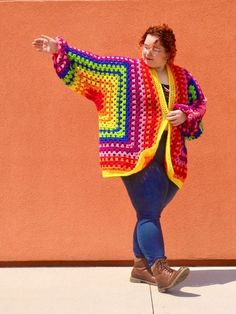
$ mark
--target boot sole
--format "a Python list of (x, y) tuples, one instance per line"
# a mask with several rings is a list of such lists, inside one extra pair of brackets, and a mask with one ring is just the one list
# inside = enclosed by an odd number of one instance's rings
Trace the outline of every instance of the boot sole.
[(167, 290), (171, 288), (172, 288), (181, 282), (184, 281), (189, 274), (190, 273), (190, 269), (189, 268), (185, 268), (182, 272), (180, 272), (178, 276), (175, 279), (169, 286), (162, 288), (158, 288), (159, 292), (166, 292), (166, 290)]
[(131, 276), (130, 278), (130, 282), (135, 283), (145, 283), (151, 285), (157, 286), (157, 283), (152, 282), (141, 279), (136, 278)]

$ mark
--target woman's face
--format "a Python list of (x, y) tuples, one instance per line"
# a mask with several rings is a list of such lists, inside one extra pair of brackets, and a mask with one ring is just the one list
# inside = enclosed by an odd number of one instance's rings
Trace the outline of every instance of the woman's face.
[(164, 67), (167, 62), (168, 58), (168, 53), (166, 53), (165, 48), (161, 45), (158, 37), (148, 34), (142, 47), (142, 56), (144, 60), (144, 61), (149, 67), (154, 68), (160, 68)]

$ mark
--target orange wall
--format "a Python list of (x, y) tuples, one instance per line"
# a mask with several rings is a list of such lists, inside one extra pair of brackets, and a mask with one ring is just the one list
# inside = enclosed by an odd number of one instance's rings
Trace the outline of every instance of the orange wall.
[(138, 41), (147, 26), (166, 22), (175, 30), (178, 51), (176, 63), (188, 69), (198, 80), (208, 100), (207, 112), (204, 118), (204, 135), (197, 140), (188, 143), (189, 173), (184, 186), (162, 214), (162, 221), (167, 257), (171, 259), (236, 259), (235, 206), (235, 147), (233, 137), (235, 133), (235, 69), (235, 41), (234, 14), (236, 9), (235, 1), (204, 0), (194, 1), (146, 1), (30, 2), (0, 2), (1, 62), (0, 147), (0, 261), (77, 260), (132, 260), (132, 234), (135, 221), (135, 214), (120, 179), (102, 179), (98, 161), (97, 115), (93, 104), (67, 88), (56, 76), (50, 56), (35, 51), (31, 44), (32, 40), (42, 34), (51, 36), (62, 35), (71, 45), (103, 55), (120, 55), (139, 56)]

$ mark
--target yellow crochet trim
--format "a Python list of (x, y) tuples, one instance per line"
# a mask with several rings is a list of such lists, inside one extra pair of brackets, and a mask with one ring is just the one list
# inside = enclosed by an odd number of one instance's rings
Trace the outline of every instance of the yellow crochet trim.
[[(157, 74), (156, 70), (152, 69), (152, 73), (155, 84), (155, 86), (158, 92), (160, 99), (160, 103), (162, 108), (163, 116), (166, 117), (167, 113), (173, 108), (175, 97), (175, 88), (174, 79), (171, 71), (169, 66), (167, 64), (167, 70), (170, 88), (169, 89), (169, 94), (168, 105), (166, 102), (164, 93), (161, 84), (161, 82)], [(179, 188), (181, 188), (183, 184), (183, 182), (175, 177), (174, 171), (171, 159), (170, 148), (170, 141), (172, 126), (169, 122), (168, 124), (168, 132), (166, 146), (166, 154), (165, 154), (167, 166), (167, 172), (169, 179), (175, 183)]]
[(167, 166), (167, 174), (170, 180), (176, 184), (179, 188), (181, 188), (183, 184), (183, 182), (175, 177), (174, 171), (171, 160), (170, 147), (170, 142), (171, 128), (172, 128), (171, 124), (168, 124), (168, 132), (166, 146), (166, 154), (165, 154)]

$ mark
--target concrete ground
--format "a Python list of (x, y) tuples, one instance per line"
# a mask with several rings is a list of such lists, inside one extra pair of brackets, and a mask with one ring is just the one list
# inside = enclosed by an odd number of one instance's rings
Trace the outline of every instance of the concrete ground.
[(145, 284), (129, 283), (131, 267), (44, 267), (20, 268), (0, 268), (0, 314), (154, 314), (236, 314), (236, 267), (190, 267), (190, 273), (186, 280), (175, 287), (167, 293), (160, 293), (155, 286)]

